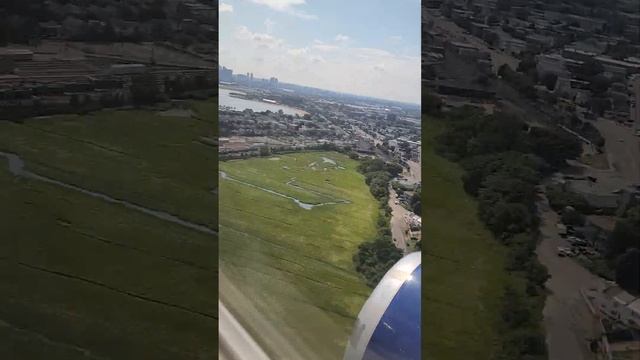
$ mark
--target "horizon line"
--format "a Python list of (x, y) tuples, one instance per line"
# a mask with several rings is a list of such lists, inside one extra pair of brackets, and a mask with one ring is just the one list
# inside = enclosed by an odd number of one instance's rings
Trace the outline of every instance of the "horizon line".
[[(414, 103), (415, 102), (386, 99), (378, 97), (353, 93), (349, 93), (335, 90), (321, 88), (313, 86), (296, 83), (286, 82), (282, 82), (282, 83), (291, 85), (307, 87), (319, 90), (333, 92), (339, 94), (350, 95), (352, 96), (365, 97), (376, 100), (395, 102), (404, 104), (417, 106), (421, 107), (421, 101)], [(232, 75), (246, 75), (248, 73), (252, 74), (252, 72), (247, 72), (245, 73), (239, 72)], [(234, 70), (225, 66), (218, 64), (219, 69), (224, 68), (234, 71)], [(277, 79), (280, 84), (280, 79), (276, 76), (270, 76)], [(261, 79), (269, 80), (268, 78), (256, 78)]]

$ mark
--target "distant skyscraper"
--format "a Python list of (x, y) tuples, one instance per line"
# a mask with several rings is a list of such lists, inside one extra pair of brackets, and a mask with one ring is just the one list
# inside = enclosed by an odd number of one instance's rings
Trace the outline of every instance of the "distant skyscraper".
[(272, 77), (269, 79), (269, 83), (270, 87), (275, 88), (279, 87), (278, 86), (278, 79), (274, 77)]
[(253, 81), (253, 73), (251, 73), (250, 76), (250, 81)]
[(233, 72), (232, 70), (225, 67), (221, 67), (223, 68), (219, 68), (219, 81), (228, 82), (232, 82), (233, 80)]

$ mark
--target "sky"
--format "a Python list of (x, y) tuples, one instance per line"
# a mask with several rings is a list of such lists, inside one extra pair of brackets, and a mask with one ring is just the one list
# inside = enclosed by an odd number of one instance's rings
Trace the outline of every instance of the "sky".
[(280, 81), (359, 95), (419, 104), (421, 87), (421, 17), (420, 0), (219, 0), (219, 51), (220, 65), (230, 68), (236, 73), (252, 72), (254, 77), (263, 78), (277, 77)]

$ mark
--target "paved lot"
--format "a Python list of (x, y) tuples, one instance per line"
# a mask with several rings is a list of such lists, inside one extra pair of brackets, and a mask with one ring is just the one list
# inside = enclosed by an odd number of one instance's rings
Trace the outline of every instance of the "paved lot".
[(413, 183), (420, 183), (421, 181), (421, 168), (420, 163), (416, 162), (417, 161), (408, 160), (407, 163), (409, 166), (409, 171), (404, 171), (402, 175), (409, 181)]
[(540, 229), (541, 233), (541, 241), (537, 250), (538, 257), (541, 263), (546, 266), (551, 277), (546, 286), (549, 292), (543, 313), (544, 317), (544, 324), (547, 335), (547, 342), (550, 360), (594, 360), (597, 358), (590, 352), (588, 340), (598, 335), (596, 322), (583, 299), (580, 290), (598, 285), (603, 281), (594, 275), (570, 258), (557, 256), (557, 246), (567, 246), (567, 242), (557, 234), (556, 224), (560, 221), (558, 215), (550, 209), (547, 199), (545, 198), (537, 204), (542, 220)]
[(640, 184), (640, 137), (634, 136), (632, 128), (622, 125), (610, 120), (601, 119), (593, 123), (606, 140), (605, 148), (612, 167), (627, 181), (634, 184)]
[(393, 241), (396, 247), (406, 252), (407, 244), (409, 237), (407, 234), (409, 227), (405, 220), (405, 216), (410, 213), (400, 205), (395, 203), (396, 199), (396, 192), (390, 185), (389, 187), (390, 194), (388, 203), (392, 210), (392, 217), (390, 223), (390, 225)]

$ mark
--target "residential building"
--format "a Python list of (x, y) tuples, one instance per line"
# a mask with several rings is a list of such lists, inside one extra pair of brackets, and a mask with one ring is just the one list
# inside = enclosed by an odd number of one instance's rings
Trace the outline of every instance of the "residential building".
[(0, 48), (0, 60), (23, 61), (29, 61), (33, 60), (34, 53), (31, 50), (14, 48)]
[(618, 322), (635, 329), (640, 329), (640, 298), (630, 294), (616, 285), (610, 285), (602, 289), (592, 289), (585, 292), (593, 307), (603, 315), (610, 319)]

